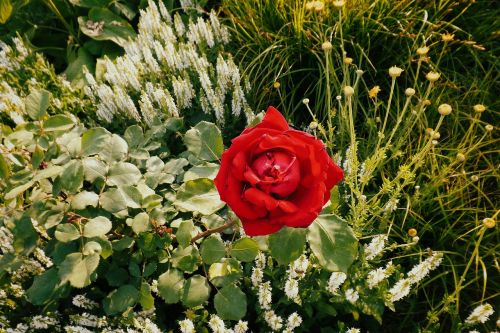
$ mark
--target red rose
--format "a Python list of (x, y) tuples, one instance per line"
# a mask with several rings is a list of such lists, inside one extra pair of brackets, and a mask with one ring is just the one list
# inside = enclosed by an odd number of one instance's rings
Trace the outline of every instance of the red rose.
[(269, 107), (261, 123), (245, 130), (241, 135), (233, 139), (230, 147), (222, 154), (221, 165), (215, 183), (222, 200), (226, 202), (241, 220), (246, 234), (253, 236), (274, 233), (284, 226), (293, 227), (307, 227), (313, 222), (329, 199), (331, 188), (343, 178), (343, 172), (328, 155), (322, 142), (309, 134), (290, 128), (281, 113), (273, 107)]

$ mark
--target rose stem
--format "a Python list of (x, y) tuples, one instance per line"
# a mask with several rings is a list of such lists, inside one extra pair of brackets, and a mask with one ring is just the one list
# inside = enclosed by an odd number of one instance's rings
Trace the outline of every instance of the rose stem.
[(193, 243), (197, 241), (199, 239), (207, 236), (212, 234), (221, 232), (226, 229), (230, 227), (236, 223), (234, 220), (230, 219), (228, 219), (230, 220), (223, 225), (219, 227), (211, 229), (209, 229), (203, 232), (198, 233), (196, 236), (191, 239), (191, 243)]

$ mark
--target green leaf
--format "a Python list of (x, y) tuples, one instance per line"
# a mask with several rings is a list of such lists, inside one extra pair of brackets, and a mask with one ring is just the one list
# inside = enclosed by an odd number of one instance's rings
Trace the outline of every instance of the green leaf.
[(172, 159), (168, 161), (165, 165), (163, 170), (164, 172), (169, 174), (176, 175), (180, 174), (185, 171), (184, 170), (183, 168), (189, 164), (188, 160), (183, 158), (178, 158), (180, 159)]
[(75, 240), (81, 237), (80, 233), (76, 226), (74, 224), (70, 223), (63, 223), (65, 224), (61, 224), (57, 225), (55, 233), (55, 238), (61, 242), (65, 243), (68, 242)]
[(75, 124), (73, 120), (69, 117), (64, 115), (56, 115), (48, 118), (44, 123), (44, 129), (46, 132), (57, 131), (66, 131), (72, 128)]
[(185, 281), (183, 288), (182, 302), (185, 306), (190, 307), (194, 307), (203, 303), (209, 299), (211, 289), (206, 278), (200, 275), (194, 275)]
[(100, 256), (104, 259), (105, 259), (112, 255), (113, 251), (112, 245), (110, 241), (104, 236), (102, 237), (95, 237), (90, 240), (100, 244), (101, 248)]
[(32, 166), (34, 170), (38, 169), (40, 165), (44, 158), (44, 154), (45, 156), (43, 149), (37, 144), (35, 149), (33, 153), (32, 154)]
[(115, 188), (113, 188), (102, 193), (99, 198), (99, 202), (102, 208), (111, 213), (116, 213), (123, 210), (127, 208), (127, 203), (120, 190)]
[(316, 219), (314, 223), (309, 226), (309, 231), (307, 237), (312, 251), (317, 258), (320, 264), (329, 271), (340, 271), (347, 273), (348, 269), (356, 257), (358, 242), (352, 230), (345, 221), (337, 216), (333, 215), (321, 215)]
[(141, 146), (144, 142), (144, 136), (142, 128), (138, 125), (132, 125), (125, 130), (124, 137), (131, 149), (132, 148), (136, 148)]
[(29, 301), (30, 302), (35, 305), (42, 305), (54, 299), (53, 296), (60, 283), (56, 267), (52, 267), (41, 274), (42, 275), (35, 276), (33, 283), (30, 287), (26, 292), (26, 295)]
[(211, 264), (219, 261), (225, 254), (225, 247), (222, 241), (217, 237), (212, 236), (205, 239), (201, 245), (200, 252), (203, 262), (207, 264)]
[(31, 220), (30, 216), (25, 212), (19, 220), (15, 221), (15, 225), (13, 231), (14, 240), (13, 245), (14, 249), (17, 254), (27, 255), (31, 253), (36, 247), (38, 239), (38, 234), (35, 229)]
[(10, 0), (0, 0), (0, 22), (1, 24), (5, 24), (10, 17), (12, 13), (13, 7)]
[(202, 178), (207, 178), (213, 180), (216, 176), (219, 170), (219, 165), (214, 163), (203, 163), (205, 164), (198, 165), (191, 168), (189, 170), (185, 172), (183, 181), (186, 182), (190, 180), (192, 180)]
[(100, 127), (90, 129), (84, 133), (83, 132), (82, 139), (82, 154), (85, 156), (96, 155), (102, 150), (103, 150), (107, 142), (107, 140), (111, 134), (105, 129)]
[(247, 304), (246, 296), (235, 284), (231, 284), (224, 287), (218, 291), (214, 298), (214, 304), (218, 315), (224, 320), (237, 320), (241, 319), (245, 316), (246, 312)]
[(112, 1), (110, 0), (69, 0), (73, 5), (87, 8), (100, 7), (105, 7)]
[(112, 225), (111, 221), (107, 218), (103, 216), (99, 216), (92, 219), (91, 219), (85, 224), (84, 229), (83, 235), (88, 238), (104, 236), (107, 233), (112, 229)]
[(242, 261), (247, 262), (253, 261), (257, 255), (259, 251), (258, 243), (254, 240), (248, 237), (244, 237), (234, 242), (231, 251), (231, 256), (238, 260)]
[(70, 81), (72, 86), (78, 88), (82, 88), (88, 84), (84, 73), (84, 67), (91, 73), (95, 73), (95, 59), (90, 52), (87, 51), (85, 47), (79, 47), (76, 58), (72, 59), (63, 73), (66, 77), (68, 81)]
[(115, 164), (110, 168), (108, 177), (106, 183), (111, 186), (130, 185), (135, 185), (141, 179), (142, 175), (139, 169), (133, 164), (125, 162), (120, 162)]
[(150, 211), (155, 208), (160, 207), (163, 200), (163, 199), (160, 195), (156, 194), (152, 194), (145, 197), (142, 203), (142, 208), (147, 209), (145, 210)]
[(35, 171), (35, 174), (33, 178), (34, 182), (39, 181), (43, 179), (50, 178), (54, 177), (58, 175), (63, 171), (63, 167), (56, 165), (52, 165), (45, 168), (47, 169), (39, 170)]
[(45, 114), (47, 109), (49, 105), (51, 94), (49, 91), (42, 89), (38, 90), (33, 90), (25, 99), (25, 108), (27, 112), (31, 119), (36, 120), (41, 120)]
[(306, 234), (307, 230), (302, 228), (295, 228), (283, 227), (281, 230), (269, 236), (269, 249), (272, 257), (277, 260), (279, 264), (286, 265), (299, 257), (304, 251), (306, 240)]
[(61, 182), (61, 186), (69, 192), (74, 193), (78, 191), (83, 184), (83, 175), (84, 171), (82, 162), (79, 160), (73, 160), (68, 163), (66, 167), (62, 173), (60, 178)]
[(123, 312), (129, 308), (135, 305), (139, 298), (139, 291), (133, 286), (128, 284), (124, 285), (108, 294), (103, 301), (103, 306), (106, 314), (111, 315), (117, 314)]
[(142, 212), (138, 214), (134, 217), (131, 227), (136, 234), (138, 234), (142, 232), (145, 232), (151, 229), (151, 226), (149, 220), (149, 216), (146, 212)]
[(108, 171), (108, 168), (106, 164), (96, 158), (88, 157), (83, 159), (82, 164), (83, 162), (85, 180), (93, 183), (97, 179), (105, 179)]
[(87, 256), (87, 255), (91, 255), (95, 254), (100, 255), (102, 251), (102, 247), (101, 246), (98, 242), (92, 241), (86, 242), (83, 248), (82, 253)]
[(139, 302), (144, 310), (148, 310), (153, 308), (154, 306), (154, 299), (151, 293), (151, 288), (148, 283), (144, 282), (141, 285), (141, 287), (139, 297)]
[(19, 186), (12, 189), (8, 192), (6, 193), (4, 198), (5, 200), (9, 200), (15, 198), (19, 195), (23, 193), (34, 185), (34, 181), (31, 180), (24, 184)]
[(4, 154), (0, 154), (0, 178), (5, 179), (9, 178), (11, 174), (11, 170), (9, 165), (6, 161), (3, 155)]
[(185, 248), (186, 247), (191, 243), (192, 236), (191, 235), (194, 229), (194, 225), (191, 219), (186, 221), (182, 221), (176, 233), (176, 237), (177, 241), (181, 247)]
[(178, 208), (185, 211), (199, 212), (203, 215), (209, 215), (214, 213), (220, 209), (225, 205), (221, 200), (218, 192), (212, 180), (204, 178), (189, 181), (181, 185), (178, 190), (174, 204)]
[(103, 148), (99, 153), (101, 159), (109, 163), (116, 161), (120, 161), (124, 159), (128, 152), (128, 145), (126, 141), (122, 138), (116, 134), (112, 134), (111, 136), (107, 138), (106, 143)]
[(184, 142), (189, 151), (199, 158), (208, 161), (218, 160), (221, 156), (224, 149), (221, 132), (219, 128), (215, 124), (204, 121), (201, 121), (194, 127), (187, 131), (184, 137)]
[(136, 35), (134, 30), (127, 21), (105, 8), (94, 8), (89, 11), (88, 17), (78, 17), (78, 21), (81, 31), (86, 35), (96, 40), (110, 40), (123, 47), (127, 43), (129, 38), (135, 38)]
[(171, 262), (173, 267), (177, 268), (185, 272), (190, 273), (194, 272), (198, 268), (199, 260), (199, 252), (196, 247), (191, 245), (184, 248), (176, 247), (172, 252)]
[(95, 254), (83, 257), (83, 254), (79, 253), (72, 253), (66, 256), (65, 260), (61, 264), (59, 268), (59, 277), (63, 283), (69, 281), (72, 286), (78, 288), (82, 288), (90, 285), (91, 281), (91, 275), (95, 270), (98, 266), (100, 257), (99, 254)]
[(242, 277), (243, 273), (240, 263), (236, 259), (232, 258), (223, 258), (220, 262), (212, 264), (209, 269), (208, 276), (211, 283), (217, 287), (221, 287), (229, 284), (234, 282), (238, 280)]
[(171, 304), (176, 303), (180, 300), (180, 296), (181, 290), (185, 281), (183, 275), (179, 270), (173, 269), (169, 269), (164, 273), (159, 276), (158, 281), (158, 292), (160, 296), (164, 299), (167, 304)]
[(93, 192), (86, 191), (82, 191), (77, 194), (72, 198), (71, 203), (71, 207), (74, 209), (78, 210), (82, 210), (86, 208), (88, 206), (97, 207), (97, 206), (99, 199), (99, 195)]

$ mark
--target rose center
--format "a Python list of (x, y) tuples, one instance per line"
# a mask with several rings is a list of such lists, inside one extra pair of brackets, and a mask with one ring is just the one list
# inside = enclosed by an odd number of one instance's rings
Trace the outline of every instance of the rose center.
[(275, 150), (260, 154), (252, 162), (251, 167), (261, 180), (258, 185), (259, 188), (266, 193), (273, 194), (280, 198), (284, 198), (292, 194), (296, 189), (300, 181), (300, 166), (296, 156), (288, 152), (279, 150)]

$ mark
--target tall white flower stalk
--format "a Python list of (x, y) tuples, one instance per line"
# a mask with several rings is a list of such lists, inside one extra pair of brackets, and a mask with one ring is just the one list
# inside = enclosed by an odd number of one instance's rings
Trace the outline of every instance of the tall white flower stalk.
[[(172, 17), (161, 2), (157, 5), (150, 0), (146, 9), (140, 11), (137, 37), (125, 44), (125, 54), (113, 60), (105, 58), (100, 64), (104, 70), (102, 75), (95, 77), (89, 73), (85, 74), (88, 85), (84, 92), (97, 103), (97, 116), (108, 123), (116, 117), (121, 117), (152, 125), (155, 120), (181, 116), (186, 112), (203, 112), (213, 115), (219, 125), (223, 125), (227, 111), (238, 117), (244, 113), (249, 122), (254, 116), (247, 103), (243, 89), (239, 70), (231, 57), (222, 52), (224, 47), (229, 41), (229, 34), (227, 28), (221, 25), (215, 13), (211, 12), (207, 19), (200, 18), (185, 20), (177, 13)], [(207, 52), (219, 54), (213, 64), (208, 59)]]

